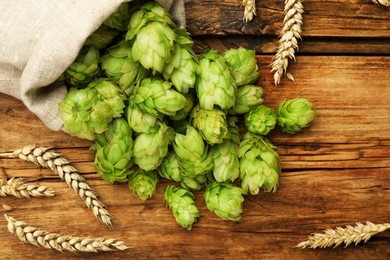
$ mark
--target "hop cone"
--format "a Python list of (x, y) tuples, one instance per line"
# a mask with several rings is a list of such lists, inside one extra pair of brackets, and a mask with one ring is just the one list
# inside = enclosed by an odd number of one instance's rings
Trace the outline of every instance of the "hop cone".
[(195, 197), (193, 193), (183, 188), (178, 188), (173, 185), (169, 185), (163, 190), (164, 196), (164, 200), (166, 204), (172, 211), (174, 217), (177, 223), (184, 228), (191, 231), (192, 225), (198, 220), (196, 219), (200, 216), (199, 211), (195, 204)]
[(288, 133), (293, 134), (308, 126), (312, 121), (314, 119), (315, 115), (314, 105), (308, 100), (304, 98), (294, 98), (296, 99), (285, 100), (280, 103), (277, 108), (275, 112), (277, 120), (277, 124), (281, 127), (282, 130)]
[(140, 199), (144, 201), (153, 196), (156, 192), (157, 185), (159, 181), (158, 176), (156, 171), (144, 171), (141, 169), (135, 168), (137, 169), (131, 169), (131, 172), (128, 178), (129, 178), (129, 187), (133, 192), (137, 194)]
[(213, 50), (209, 50), (201, 55), (199, 58), (199, 75), (196, 82), (196, 89), (200, 106), (205, 109), (211, 110), (216, 105), (223, 109), (228, 109), (234, 106), (235, 102), (236, 88), (236, 84), (234, 79), (230, 72), (225, 60), (220, 53)]
[(239, 166), (238, 151), (238, 147), (240, 140), (239, 131), (238, 127), (235, 121), (238, 119), (234, 117), (229, 117), (228, 121), (229, 129), (229, 133), (228, 138), (223, 141), (223, 143), (219, 144), (213, 145), (211, 149), (211, 155), (213, 159), (213, 165), (214, 163), (213, 171), (213, 175), (216, 181), (221, 182), (232, 182), (239, 177)]
[(133, 152), (134, 162), (142, 169), (146, 171), (157, 169), (168, 152), (168, 148), (169, 144), (172, 139), (173, 131), (165, 123), (160, 123), (159, 128), (157, 132), (143, 133), (139, 134), (136, 138), (134, 142)]
[(126, 120), (122, 118), (118, 118), (111, 122), (107, 130), (101, 134), (96, 134), (95, 140), (95, 144), (92, 148), (96, 150), (95, 159), (95, 165), (97, 172), (101, 175), (103, 179), (112, 182), (118, 181), (122, 182), (127, 180), (127, 176), (130, 172), (128, 170), (132, 165), (132, 160), (131, 162), (133, 147), (132, 132)]
[(114, 118), (119, 117), (121, 117), (124, 111), (125, 105), (123, 100), (125, 99), (125, 98), (117, 86), (113, 82), (105, 80), (97, 80), (99, 81), (94, 81), (89, 84), (87, 88), (93, 88), (97, 90), (99, 100), (103, 102), (109, 106), (110, 107), (110, 111), (109, 116)]
[(130, 15), (128, 3), (125, 2), (120, 5), (119, 6), (117, 10), (113, 13), (105, 20), (103, 24), (111, 28), (121, 31), (126, 31), (127, 29), (130, 18)]
[(201, 136), (195, 128), (189, 126), (187, 129), (186, 135), (176, 133), (174, 140), (173, 147), (178, 158), (181, 169), (186, 177), (193, 177), (199, 175), (204, 175), (210, 171), (211, 171), (213, 165), (211, 157), (208, 155), (207, 144), (205, 144)]
[(264, 101), (262, 97), (263, 93), (263, 89), (261, 87), (253, 85), (244, 85), (246, 86), (238, 87), (236, 94), (236, 102), (233, 108), (233, 112), (237, 114), (243, 114), (247, 113), (251, 110), (261, 105)]
[(88, 83), (96, 76), (99, 71), (99, 65), (98, 67), (99, 57), (99, 51), (90, 45), (90, 47), (86, 46), (81, 49), (75, 61), (69, 66), (65, 72), (65, 76), (69, 84), (73, 86), (77, 86)]
[(85, 46), (91, 46), (97, 49), (103, 49), (109, 46), (109, 45), (114, 39), (118, 34), (118, 32), (105, 25), (101, 25), (98, 29), (89, 36), (84, 43)]
[(168, 117), (172, 120), (177, 121), (184, 120), (188, 115), (191, 111), (194, 106), (195, 101), (192, 93), (189, 92), (182, 95), (186, 98), (187, 103), (186, 103), (185, 107), (178, 111), (176, 112), (177, 113), (173, 116)]
[(244, 137), (240, 144), (238, 153), (240, 160), (240, 174), (241, 184), (244, 194), (248, 194), (248, 190), (252, 195), (258, 194), (260, 188), (264, 189), (267, 192), (276, 191), (278, 183), (280, 171), (280, 162), (279, 155), (275, 152), (275, 148), (267, 138), (248, 132)]
[(165, 63), (171, 59), (171, 56), (174, 49), (174, 45), (176, 38), (176, 34), (174, 30), (175, 25), (172, 21), (168, 12), (157, 4), (153, 2), (149, 2), (144, 5), (136, 12), (131, 16), (126, 37), (126, 41), (133, 41), (132, 55), (135, 61), (139, 61), (146, 69), (154, 69), (152, 70), (162, 73)]
[(134, 132), (139, 133), (145, 133), (156, 132), (158, 128), (158, 122), (160, 122), (160, 118), (158, 116), (152, 115), (138, 108), (137, 106), (131, 104), (127, 107), (126, 112), (126, 117), (129, 125)]
[(128, 89), (140, 81), (145, 78), (148, 72), (139, 62), (134, 61), (131, 52), (131, 48), (130, 44), (123, 41), (120, 41), (118, 44), (109, 49), (107, 53), (102, 57), (101, 62), (102, 62), (101, 67), (105, 74), (110, 77), (113, 81), (119, 85), (122, 91), (126, 91), (127, 94), (131, 94), (131, 90)]
[(76, 136), (82, 139), (95, 140), (95, 133), (103, 133), (108, 128), (108, 124), (112, 121), (114, 117), (120, 117), (123, 112), (124, 103), (120, 98), (116, 87), (108, 83), (96, 84), (94, 81), (92, 85), (84, 89), (79, 89), (71, 88), (60, 105), (60, 109), (61, 117), (64, 123), (64, 130), (68, 132), (71, 136)]
[(237, 49), (230, 49), (223, 52), (223, 57), (224, 57), (237, 85), (237, 86), (241, 86), (245, 85), (252, 84), (258, 79), (259, 75), (257, 62), (255, 54), (255, 51), (251, 50), (247, 50), (241, 47)]
[(183, 95), (172, 89), (172, 83), (158, 79), (147, 78), (142, 81), (140, 86), (137, 89), (133, 100), (136, 105), (141, 109), (153, 115), (158, 115), (158, 111), (159, 112), (166, 115), (173, 116), (180, 110), (185, 107), (187, 103), (187, 99)]
[(191, 117), (193, 126), (197, 129), (202, 136), (204, 140), (211, 144), (215, 144), (222, 143), (224, 138), (226, 137), (228, 132), (228, 128), (226, 120), (226, 115), (221, 109), (217, 108), (212, 108), (211, 110), (203, 109), (198, 105), (191, 111)]
[(273, 111), (269, 108), (263, 105), (261, 105), (252, 110), (248, 113), (245, 116), (245, 124), (247, 128), (250, 132), (262, 135), (266, 135), (275, 127), (276, 123), (276, 117)]
[(193, 190), (197, 191), (202, 189), (207, 181), (208, 180), (208, 176), (206, 174), (202, 174), (202, 175), (193, 176), (191, 177), (183, 176), (181, 180), (180, 185), (184, 188), (189, 190)]
[(241, 215), (243, 211), (243, 203), (244, 199), (243, 194), (241, 188), (237, 187), (230, 183), (226, 182), (219, 183), (214, 181), (207, 185), (204, 192), (204, 197), (206, 204), (207, 208), (223, 219), (227, 220), (238, 221), (241, 219)]
[(170, 151), (164, 158), (161, 163), (157, 170), (160, 177), (170, 180), (175, 180), (173, 181), (180, 182), (182, 179), (182, 173), (179, 164), (179, 162), (174, 151)]
[(188, 93), (190, 88), (194, 88), (198, 69), (198, 60), (195, 54), (192, 49), (193, 42), (190, 38), (186, 31), (182, 29), (176, 29), (177, 37), (177, 41), (175, 44), (175, 48), (172, 56), (170, 62), (165, 65), (163, 71), (163, 76), (165, 80), (170, 80), (178, 91), (182, 93)]

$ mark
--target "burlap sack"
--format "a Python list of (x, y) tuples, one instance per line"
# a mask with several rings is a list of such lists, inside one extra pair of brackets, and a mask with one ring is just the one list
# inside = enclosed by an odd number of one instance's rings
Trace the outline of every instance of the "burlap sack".
[[(37, 115), (48, 127), (54, 130), (60, 130), (63, 125), (59, 113), (58, 105), (63, 99), (66, 93), (66, 87), (53, 82), (61, 75), (77, 56), (86, 38), (99, 27), (102, 23), (124, 0), (21, 0), (0, 1), (0, 92), (10, 95), (23, 101), (27, 108)], [(172, 14), (175, 21), (180, 27), (185, 27), (184, 0), (156, 0)]]

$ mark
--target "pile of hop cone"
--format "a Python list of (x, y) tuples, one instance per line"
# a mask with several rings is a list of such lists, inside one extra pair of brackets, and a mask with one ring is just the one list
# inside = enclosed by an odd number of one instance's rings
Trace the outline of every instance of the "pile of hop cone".
[[(312, 103), (303, 98), (282, 101), (275, 111), (263, 104), (263, 89), (255, 84), (259, 76), (255, 52), (241, 47), (220, 52), (210, 49), (199, 55), (193, 52), (193, 41), (187, 31), (176, 26), (168, 12), (153, 1), (140, 4), (123, 3), (86, 41), (77, 58), (58, 80), (64, 82), (70, 89), (60, 106), (64, 128), (70, 135), (94, 141), (93, 149), (96, 169), (103, 179), (112, 182), (127, 182), (130, 188), (144, 201), (155, 194), (157, 185), (162, 178), (170, 180), (164, 190), (164, 199), (179, 225), (189, 230), (199, 217), (199, 212), (194, 200), (194, 191), (203, 190), (207, 208), (222, 218), (234, 221), (240, 220), (243, 209), (244, 195), (259, 193), (261, 189), (267, 192), (276, 191), (280, 172), (280, 160), (275, 147), (266, 136), (277, 125), (289, 133), (294, 133), (309, 125), (315, 114)], [(241, 136), (237, 122), (239, 117), (243, 117), (248, 132)]]

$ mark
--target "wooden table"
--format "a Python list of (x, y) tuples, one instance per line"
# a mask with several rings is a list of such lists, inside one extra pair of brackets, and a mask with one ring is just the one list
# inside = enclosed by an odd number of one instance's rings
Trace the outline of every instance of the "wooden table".
[(257, 17), (247, 25), (242, 23), (241, 0), (209, 1), (190, 1), (186, 2), (187, 26), (196, 42), (195, 50), (199, 53), (208, 48), (222, 49), (241, 46), (256, 50), (261, 74), (258, 84), (264, 87), (266, 104), (274, 108), (283, 98), (306, 97), (315, 103), (318, 115), (311, 127), (293, 137), (275, 130), (270, 136), (281, 156), (283, 170), (278, 191), (272, 194), (265, 193), (246, 197), (243, 216), (240, 222), (223, 221), (205, 208), (201, 193), (196, 193), (196, 200), (202, 216), (191, 232), (180, 228), (163, 202), (162, 191), (167, 182), (160, 184), (156, 196), (145, 202), (140, 201), (125, 184), (108, 184), (96, 174), (89, 150), (90, 142), (71, 137), (65, 133), (51, 131), (19, 101), (0, 93), (0, 152), (10, 151), (32, 143), (56, 148), (75, 165), (100, 196), (114, 218), (114, 229), (110, 230), (96, 219), (71, 189), (50, 171), (17, 159), (0, 159), (0, 177), (22, 177), (56, 189), (56, 195), (52, 198), (19, 199), (10, 197), (0, 198), (1, 202), (14, 208), (9, 215), (50, 231), (81, 236), (100, 236), (113, 237), (124, 241), (131, 248), (124, 252), (105, 253), (96, 255), (59, 253), (23, 244), (7, 232), (5, 219), (0, 217), (0, 259), (32, 258), (36, 259), (89, 258), (99, 259), (140, 258), (182, 258), (297, 259), (390, 259), (390, 232), (386, 231), (372, 238), (367, 244), (333, 249), (298, 249), (293, 247), (313, 232), (319, 232), (327, 228), (368, 221), (379, 223), (390, 223), (390, 8), (376, 6), (370, 0), (340, 1), (308, 0), (303, 3), (305, 8), (302, 43), (295, 63), (290, 63), (289, 69), (295, 78), (295, 83), (284, 78), (280, 86), (275, 88), (269, 65), (276, 48), (276, 44), (283, 17), (283, 0), (257, 1)]

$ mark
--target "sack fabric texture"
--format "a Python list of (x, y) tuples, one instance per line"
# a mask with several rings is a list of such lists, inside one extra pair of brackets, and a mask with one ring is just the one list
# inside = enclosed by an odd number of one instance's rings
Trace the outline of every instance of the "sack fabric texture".
[[(7, 94), (23, 101), (26, 107), (40, 118), (49, 129), (56, 130), (61, 130), (63, 126), (59, 110), (59, 105), (67, 93), (67, 89), (64, 85), (54, 82), (74, 61), (87, 37), (95, 31), (111, 13), (113, 13), (124, 0), (63, 0), (59, 1), (47, 0), (17, 0), (13, 1), (0, 1), (0, 92)], [(178, 26), (185, 28), (185, 19), (184, 0), (155, 0), (168, 10)]]

